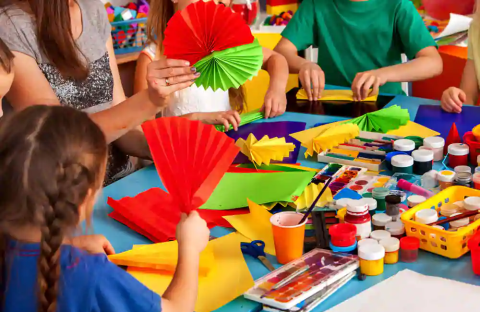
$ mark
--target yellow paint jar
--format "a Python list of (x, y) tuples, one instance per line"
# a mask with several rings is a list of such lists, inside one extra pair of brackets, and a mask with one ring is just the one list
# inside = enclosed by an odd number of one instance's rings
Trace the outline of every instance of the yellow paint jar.
[(394, 237), (389, 237), (391, 238), (386, 238), (381, 240), (379, 243), (381, 245), (385, 248), (385, 255), (384, 260), (385, 264), (394, 264), (398, 262), (399, 258), (400, 241), (399, 239)]
[(370, 276), (374, 276), (382, 274), (384, 270), (384, 265), (385, 249), (382, 245), (378, 244), (367, 244), (361, 246), (358, 251), (358, 255), (360, 259), (360, 269), (361, 273)]

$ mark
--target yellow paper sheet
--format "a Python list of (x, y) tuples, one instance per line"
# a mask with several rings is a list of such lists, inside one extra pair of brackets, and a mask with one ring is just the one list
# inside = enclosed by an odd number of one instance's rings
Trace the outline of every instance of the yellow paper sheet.
[[(212, 247), (216, 261), (212, 265), (212, 270), (208, 276), (199, 278), (199, 285), (198, 296), (195, 308), (195, 312), (208, 312), (219, 308), (241, 295), (249, 289), (254, 286), (254, 281), (251, 275), (240, 248), (240, 243), (250, 241), (238, 233), (233, 233), (210, 241), (208, 245)], [(149, 288), (160, 295), (164, 293), (172, 279), (172, 275), (163, 275), (157, 271), (149, 269), (135, 268), (128, 268), (128, 272)]]
[(292, 143), (287, 143), (284, 138), (270, 138), (266, 136), (259, 140), (257, 140), (254, 134), (250, 134), (246, 140), (241, 138), (237, 140), (236, 145), (240, 148), (242, 153), (246, 155), (250, 160), (258, 165), (262, 165), (264, 163), (269, 166), (271, 160), (282, 161), (284, 158), (289, 156), (289, 153), (295, 149), (295, 145)]
[(409, 136), (418, 136), (423, 138), (440, 135), (441, 134), (437, 132), (417, 123), (411, 121), (407, 121), (409, 122), (405, 125), (395, 130), (388, 131), (387, 134), (392, 135), (400, 136), (404, 137)]
[[(178, 260), (178, 245), (177, 241), (168, 242), (155, 244), (138, 247), (132, 250), (118, 254), (109, 256), (109, 260), (118, 265), (132, 267), (149, 268), (171, 273), (172, 275), (175, 270)], [(201, 276), (205, 276), (209, 274), (211, 267), (211, 265), (214, 261), (214, 255), (212, 247), (208, 246), (200, 255), (200, 265), (199, 272)]]
[[(308, 209), (318, 196), (324, 185), (324, 184), (320, 183), (317, 185), (311, 182), (305, 189), (301, 196), (299, 196), (295, 202), (296, 208), (299, 210)], [(328, 203), (333, 201), (333, 197), (330, 188), (327, 187), (325, 191), (322, 195), (321, 198), (317, 201), (316, 206), (322, 208)]]
[[(321, 95), (322, 96), (318, 99), (320, 100), (325, 101), (353, 101), (353, 94), (352, 90), (324, 90)], [(297, 93), (297, 99), (302, 100), (308, 100), (308, 97), (306, 92), (304, 89), (300, 89)], [(362, 102), (376, 102), (378, 97), (378, 93), (377, 95), (370, 96), (363, 100)]]
[(281, 166), (285, 167), (294, 168), (305, 171), (315, 172), (319, 172), (321, 170), (319, 169), (318, 169), (306, 167), (301, 166), (293, 164), (278, 163), (274, 164), (277, 166)]
[(247, 199), (250, 211), (250, 213), (241, 215), (227, 216), (222, 217), (225, 219), (241, 234), (253, 241), (256, 240), (261, 240), (265, 242), (265, 252), (275, 256), (275, 249), (272, 228), (270, 221), (272, 214), (267, 211), (266, 208)]
[(356, 137), (360, 134), (360, 130), (357, 124), (342, 124), (340, 125), (336, 125), (329, 128), (314, 139), (313, 147), (315, 152), (319, 153), (325, 150), (329, 149)]

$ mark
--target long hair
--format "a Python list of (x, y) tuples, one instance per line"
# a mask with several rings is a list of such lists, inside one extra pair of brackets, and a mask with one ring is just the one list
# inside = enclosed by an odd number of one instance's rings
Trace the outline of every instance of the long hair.
[(69, 4), (69, 0), (0, 0), (0, 6), (3, 12), (8, 14), (8, 8), (12, 5), (16, 5), (26, 13), (31, 14), (35, 23), (37, 42), (41, 52), (45, 55), (48, 60), (61, 74), (66, 79), (72, 79), (82, 81), (88, 77), (89, 71), (86, 59), (78, 47), (73, 37), (71, 26), (71, 21)]
[[(157, 49), (156, 53), (159, 55), (163, 55), (163, 35), (166, 29), (168, 21), (172, 18), (176, 10), (172, 0), (150, 0), (150, 5), (149, 16), (147, 26), (147, 30), (148, 42), (157, 42)], [(247, 110), (247, 106), (245, 100), (245, 91), (242, 85), (238, 89), (230, 88), (229, 93), (230, 104), (233, 109), (241, 113)]]
[(0, 38), (0, 66), (6, 73), (10, 73), (12, 71), (14, 55), (13, 54), (8, 48), (2, 40)]
[(7, 116), (0, 126), (0, 188), (3, 192), (0, 201), (0, 283), (3, 287), (0, 293), (0, 303), (4, 302), (4, 295), (8, 277), (7, 257), (9, 252), (6, 247), (9, 228), (28, 226), (39, 228), (41, 232), (40, 253), (38, 260), (37, 274), (38, 312), (55, 312), (60, 288), (60, 249), (63, 242), (77, 227), (80, 220), (79, 208), (85, 201), (89, 193), (100, 188), (105, 172), (105, 165), (107, 154), (107, 146), (104, 134), (94, 122), (84, 113), (68, 107), (39, 105), (30, 107), (19, 112)]

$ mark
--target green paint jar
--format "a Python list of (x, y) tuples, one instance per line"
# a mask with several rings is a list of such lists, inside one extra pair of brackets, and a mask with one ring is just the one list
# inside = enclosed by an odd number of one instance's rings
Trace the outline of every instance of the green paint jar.
[(392, 171), (395, 173), (402, 173), (413, 174), (413, 171), (414, 159), (412, 156), (408, 155), (397, 155), (393, 157), (392, 157), (391, 161), (392, 167)]
[(377, 211), (385, 211), (386, 209), (386, 203), (385, 198), (388, 194), (389, 196), (389, 190), (386, 188), (381, 187), (377, 188), (374, 188), (372, 192), (372, 196), (377, 202)]

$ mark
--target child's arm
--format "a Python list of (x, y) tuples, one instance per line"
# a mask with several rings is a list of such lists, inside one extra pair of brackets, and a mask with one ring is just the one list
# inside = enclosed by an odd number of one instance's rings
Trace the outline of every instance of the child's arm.
[(452, 87), (444, 91), (441, 101), (441, 105), (444, 110), (448, 112), (460, 113), (462, 109), (463, 103), (473, 105), (477, 103), (479, 94), (478, 81), (476, 74), (475, 65), (473, 59), (468, 59), (465, 66), (461, 81), (460, 88)]
[(281, 115), (285, 112), (287, 103), (286, 96), (286, 87), (289, 73), (287, 60), (282, 55), (267, 48), (263, 48), (263, 54), (264, 56), (262, 68), (268, 72), (270, 76), (270, 82), (268, 90), (266, 94), (264, 104), (261, 110), (265, 113), (265, 118), (274, 117)]
[(134, 86), (133, 91), (134, 89), (134, 94), (136, 94), (148, 88), (147, 81), (146, 76), (147, 78), (147, 70), (148, 66), (152, 61), (150, 57), (144, 53), (141, 53), (138, 58), (137, 60), (135, 73)]

